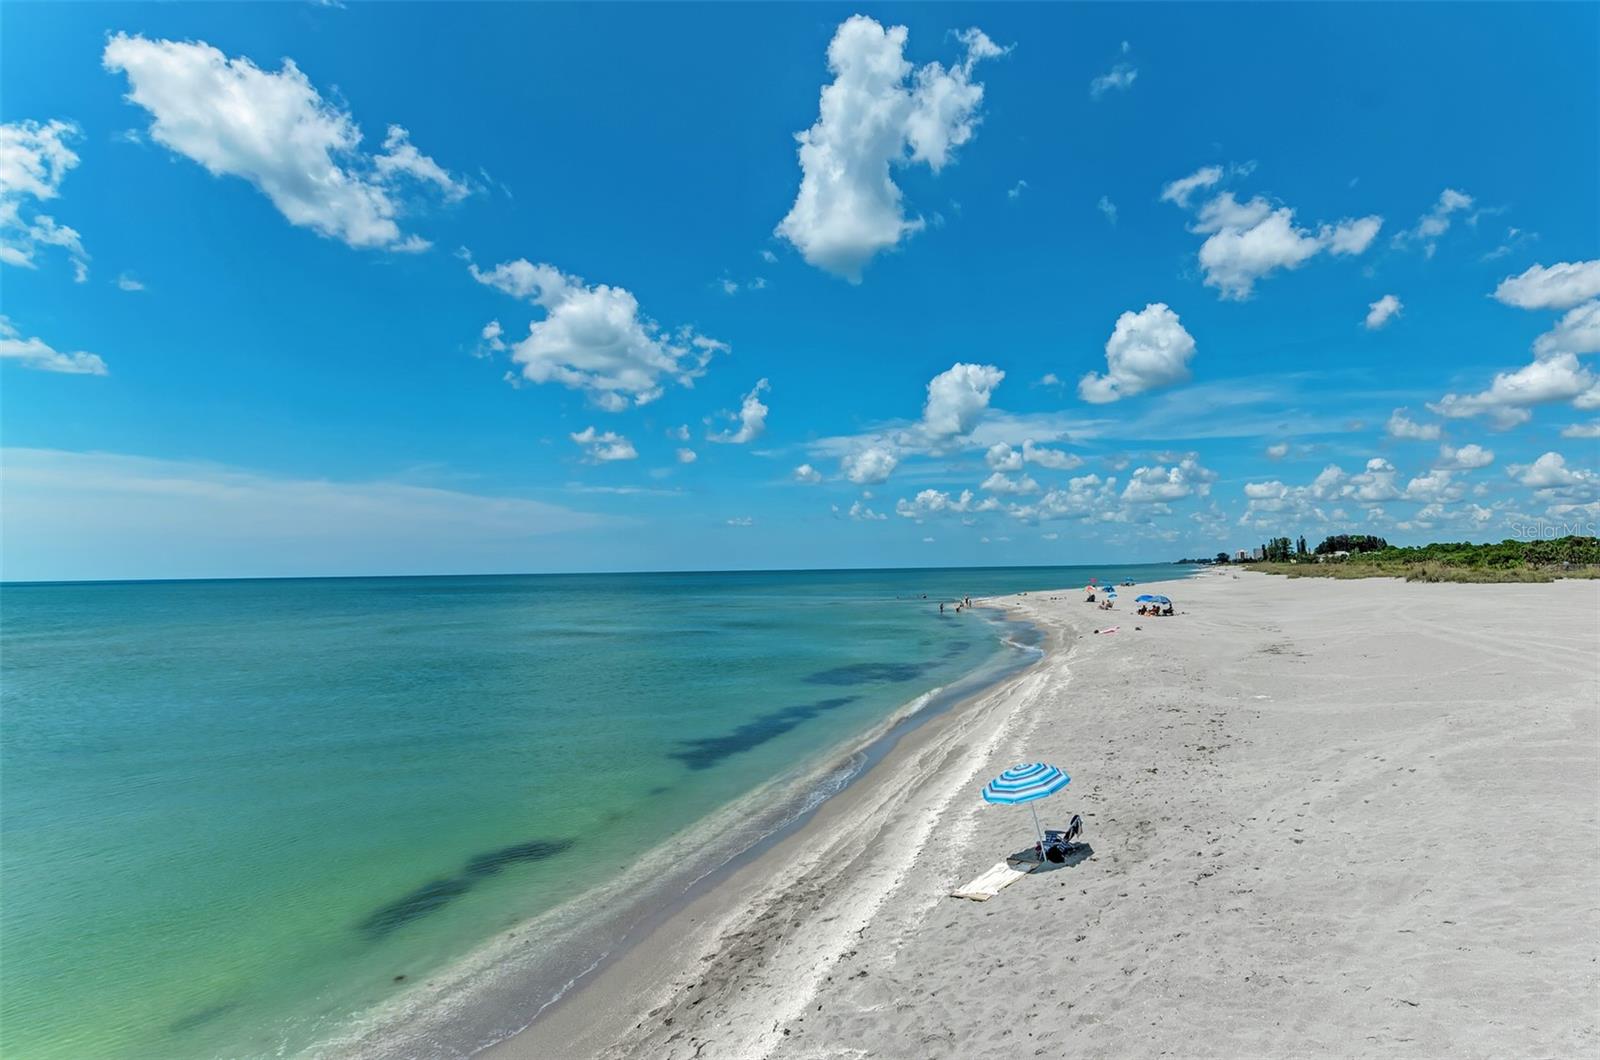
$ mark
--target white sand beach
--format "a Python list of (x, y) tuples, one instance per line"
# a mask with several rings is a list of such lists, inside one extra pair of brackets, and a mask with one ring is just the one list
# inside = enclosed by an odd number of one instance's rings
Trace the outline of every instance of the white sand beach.
[[(1211, 573), (1158, 587), (1176, 600), (1178, 616), (1142, 620), (1124, 603), (1109, 615), (1085, 604), (1079, 588), (995, 600), (1050, 631), (1050, 651), (1036, 667), (920, 728), (811, 822), (671, 919), (633, 952), (489, 1056), (783, 1058), (1095, 1056), (1596, 1056), (1600, 1039), (1600, 581), (1486, 585), (1319, 580)], [(1038, 760), (1058, 764), (1074, 777), (1066, 791), (1037, 804), (1048, 827), (1084, 815), (1084, 855), (1025, 877), (984, 904), (949, 897), (949, 892), (1033, 840), (1028, 809), (982, 804), (981, 783), (1013, 763)]]

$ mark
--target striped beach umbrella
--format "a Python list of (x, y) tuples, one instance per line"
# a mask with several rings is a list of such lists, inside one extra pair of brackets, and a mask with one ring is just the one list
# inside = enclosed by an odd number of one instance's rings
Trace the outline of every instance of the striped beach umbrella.
[(1070, 783), (1070, 776), (1057, 767), (1043, 763), (1029, 763), (1012, 767), (990, 781), (982, 790), (982, 798), (987, 802), (1001, 804), (1029, 803), (1039, 842), (1043, 844), (1043, 834), (1033, 802), (1057, 793)]
[(1170, 599), (1164, 595), (1143, 594), (1135, 598), (1137, 602), (1152, 602), (1164, 605), (1171, 604)]

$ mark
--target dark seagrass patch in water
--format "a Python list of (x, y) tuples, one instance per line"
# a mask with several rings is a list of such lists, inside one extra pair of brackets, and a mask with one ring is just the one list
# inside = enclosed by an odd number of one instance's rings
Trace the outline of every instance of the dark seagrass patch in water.
[(913, 680), (922, 675), (930, 666), (925, 663), (898, 663), (876, 662), (849, 664), (814, 673), (804, 678), (807, 683), (827, 685), (850, 685), (883, 682), (904, 682)]
[(693, 770), (706, 769), (731, 756), (758, 746), (795, 728), (807, 720), (855, 701), (855, 696), (827, 698), (811, 703), (786, 707), (751, 719), (725, 735), (681, 741), (681, 749), (670, 753), (670, 757), (676, 758)]
[(377, 939), (442, 908), (469, 892), (478, 881), (497, 874), (510, 865), (544, 860), (562, 853), (574, 844), (572, 839), (534, 840), (472, 856), (458, 875), (431, 881), (374, 911), (357, 926), (368, 938)]

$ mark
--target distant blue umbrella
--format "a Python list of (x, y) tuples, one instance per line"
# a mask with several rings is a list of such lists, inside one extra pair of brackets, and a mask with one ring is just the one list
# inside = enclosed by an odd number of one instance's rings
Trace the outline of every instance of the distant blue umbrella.
[[(1042, 763), (1031, 763), (1012, 767), (989, 782), (982, 790), (982, 797), (986, 802), (1004, 804), (1030, 803), (1049, 796), (1065, 788), (1070, 782), (1069, 775), (1055, 766)], [(1038, 838), (1042, 848), (1043, 833), (1034, 807), (1030, 806)]]
[(1164, 605), (1168, 605), (1172, 602), (1166, 595), (1160, 595), (1144, 594), (1136, 597), (1136, 602), (1152, 602)]

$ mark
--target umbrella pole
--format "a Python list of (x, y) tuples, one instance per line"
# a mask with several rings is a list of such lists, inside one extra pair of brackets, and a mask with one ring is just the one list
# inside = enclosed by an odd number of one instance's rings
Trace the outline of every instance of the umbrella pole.
[(1035, 826), (1036, 834), (1038, 840), (1041, 859), (1043, 855), (1043, 833), (1037, 815), (1036, 809), (1031, 800), (1029, 804)]

